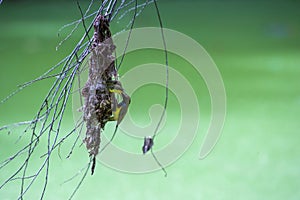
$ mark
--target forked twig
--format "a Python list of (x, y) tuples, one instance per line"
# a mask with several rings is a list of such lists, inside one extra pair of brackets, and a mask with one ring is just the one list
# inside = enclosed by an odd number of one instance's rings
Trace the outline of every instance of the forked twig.
[(161, 124), (166, 112), (168, 102), (169, 92), (169, 85), (168, 87), (169, 81), (169, 73), (168, 54), (167, 47), (164, 34), (162, 21), (158, 7), (156, 0), (154, 0), (154, 2), (158, 18), (161, 30), (161, 35), (163, 43), (165, 56), (166, 75), (165, 92), (165, 97), (164, 108), (162, 112), (159, 120), (152, 136), (145, 137), (144, 139), (144, 143), (142, 149), (144, 154), (151, 150), (151, 153), (154, 159), (161, 168), (165, 174), (165, 178), (167, 175), (167, 173), (165, 169), (158, 159), (155, 155), (153, 151), (154, 140), (157, 135), (158, 130)]

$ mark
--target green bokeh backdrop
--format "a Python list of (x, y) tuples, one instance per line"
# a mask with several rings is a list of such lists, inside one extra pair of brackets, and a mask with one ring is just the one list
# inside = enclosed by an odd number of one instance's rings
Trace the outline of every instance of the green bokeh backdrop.
[[(203, 118), (197, 137), (192, 146), (176, 163), (167, 167), (168, 177), (164, 177), (161, 171), (153, 173), (138, 175), (117, 172), (98, 163), (95, 176), (88, 176), (77, 194), (75, 199), (200, 199), (225, 199), (300, 199), (300, 159), (299, 134), (300, 122), (300, 14), (298, 1), (182, 1), (159, 1), (164, 27), (185, 33), (200, 43), (207, 51), (216, 63), (223, 78), (227, 94), (227, 116), (221, 138), (211, 154), (203, 160), (198, 160), (199, 149), (206, 131), (210, 110), (209, 97), (202, 79), (195, 77), (191, 68), (185, 67), (181, 72), (189, 76), (197, 95)], [(57, 36), (57, 31), (62, 25), (81, 17), (74, 1), (4, 1), (0, 8), (0, 99), (4, 98), (20, 84), (37, 77), (65, 56), (79, 39), (80, 33), (76, 33), (56, 52), (55, 48), (62, 38)], [(0, 125), (31, 119), (41, 104), (41, 100), (51, 84), (51, 79), (32, 86), (0, 106)], [(79, 179), (60, 185), (63, 181), (69, 178), (81, 168), (88, 160), (84, 146), (76, 149), (70, 160), (55, 158), (51, 165), (52, 172), (46, 194), (47, 199), (67, 199)], [(22, 146), (22, 142), (14, 144), (19, 132), (15, 131), (9, 135), (2, 131), (0, 137), (0, 161), (4, 160), (15, 148)], [(158, 26), (153, 4), (137, 20), (135, 27)], [(0, 191), (0, 199), (17, 199), (19, 184), (9, 184)], [(145, 108), (139, 109), (132, 107), (133, 118), (147, 124), (147, 118), (142, 118), (151, 98), (147, 98)], [(153, 55), (143, 59), (136, 55), (129, 55), (126, 61), (127, 66), (138, 64), (140, 60), (155, 58), (156, 53), (149, 50), (146, 55)], [(41, 190), (37, 182), (27, 196), (27, 199), (37, 199)], [(64, 121), (64, 130), (70, 130), (73, 125), (72, 113), (70, 111)], [(171, 62), (176, 67), (189, 65), (185, 61), (174, 58)], [(13, 169), (3, 168), (0, 172), (0, 181)], [(157, 92), (153, 99), (163, 96), (163, 88), (154, 88)], [(144, 98), (136, 95), (136, 102)], [(120, 22), (113, 30), (123, 26)], [(121, 74), (130, 68), (122, 68)], [(86, 6), (88, 2), (82, 2), (82, 7)], [(47, 141), (41, 141), (41, 146)], [(39, 163), (38, 159), (32, 161)], [(62, 35), (67, 35), (67, 30)]]

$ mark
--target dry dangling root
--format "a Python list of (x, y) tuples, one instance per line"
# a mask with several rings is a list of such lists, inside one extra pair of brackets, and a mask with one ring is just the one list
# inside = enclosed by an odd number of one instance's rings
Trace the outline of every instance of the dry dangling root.
[[(69, 182), (82, 173), (82, 177), (75, 188), (69, 199), (72, 199), (82, 184), (91, 167), (92, 175), (95, 169), (96, 158), (110, 143), (113, 139), (119, 126), (126, 114), (130, 103), (130, 98), (125, 92), (119, 80), (117, 71), (122, 65), (122, 61), (125, 56), (136, 17), (140, 15), (149, 4), (154, 4), (161, 29), (161, 33), (164, 47), (166, 67), (166, 91), (164, 109), (152, 136), (145, 138), (143, 149), (144, 155), (148, 152), (152, 154), (154, 159), (166, 174), (165, 170), (156, 157), (153, 148), (156, 136), (167, 107), (168, 97), (168, 63), (167, 48), (165, 42), (162, 23), (158, 9), (156, 0), (130, 1), (105, 0), (98, 2), (91, 0), (89, 5), (83, 13), (78, 0), (77, 4), (80, 12), (81, 18), (62, 27), (59, 32), (65, 28), (74, 26), (69, 34), (58, 44), (57, 49), (72, 36), (82, 23), (85, 32), (68, 56), (36, 78), (20, 85), (16, 90), (0, 101), (0, 106), (26, 88), (43, 80), (53, 80), (48, 92), (43, 98), (40, 107), (31, 120), (11, 124), (0, 127), (0, 131), (11, 133), (17, 131), (17, 128), (25, 127), (17, 140), (21, 146), (16, 146), (14, 152), (0, 160), (0, 170), (7, 170), (0, 179), (0, 190), (4, 191), (6, 186), (10, 184), (15, 188), (19, 188), (18, 199), (23, 199), (26, 195), (30, 196), (32, 192), (40, 196), (39, 199), (43, 199), (48, 191), (49, 182), (55, 168), (49, 167), (56, 163), (53, 157), (56, 150), (61, 159), (61, 147), (71, 141), (69, 152), (65, 158), (69, 158), (80, 140), (81, 132), (85, 123), (87, 130), (84, 142), (91, 158), (87, 165), (75, 175), (63, 183)], [(72, 128), (66, 132), (61, 131), (66, 117), (67, 107), (71, 99), (74, 83), (79, 74), (85, 69), (83, 63), (89, 56), (89, 72), (88, 79), (84, 87), (78, 82), (84, 101), (84, 105), (80, 100), (80, 106), (83, 113)], [(115, 47), (112, 40), (109, 25), (123, 21), (126, 25), (116, 32), (129, 29), (129, 33), (121, 59), (116, 68), (114, 55)], [(101, 133), (108, 121), (116, 121), (116, 126), (111, 140), (103, 146), (101, 142)], [(93, 38), (89, 37), (94, 26), (94, 33)], [(39, 162), (35, 164), (37, 157)], [(95, 5), (96, 11), (92, 10)]]

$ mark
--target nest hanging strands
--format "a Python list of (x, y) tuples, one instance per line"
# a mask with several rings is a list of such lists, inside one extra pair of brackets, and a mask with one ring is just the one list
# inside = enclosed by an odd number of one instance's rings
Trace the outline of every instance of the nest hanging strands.
[[(121, 84), (118, 80), (118, 75), (115, 64), (115, 58), (113, 55), (115, 48), (111, 37), (111, 33), (109, 29), (109, 21), (105, 16), (99, 15), (94, 22), (94, 30), (93, 41), (91, 49), (91, 54), (89, 62), (89, 73), (87, 82), (82, 90), (82, 94), (84, 98), (84, 122), (85, 120), (87, 130), (84, 142), (91, 158), (93, 162), (91, 170), (93, 175), (95, 169), (96, 157), (98, 155), (101, 141), (100, 135), (105, 126), (108, 121), (117, 121), (117, 127), (124, 117), (127, 111), (130, 101), (130, 97), (125, 93)], [(122, 101), (118, 103), (116, 95), (121, 95)]]

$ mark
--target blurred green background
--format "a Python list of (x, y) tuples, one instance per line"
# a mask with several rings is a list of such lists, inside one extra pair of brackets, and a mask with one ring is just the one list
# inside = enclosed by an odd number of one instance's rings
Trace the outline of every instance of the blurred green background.
[[(203, 118), (197, 137), (186, 153), (172, 165), (167, 167), (168, 177), (164, 177), (161, 171), (153, 173), (138, 175), (117, 172), (98, 163), (94, 177), (88, 175), (74, 199), (223, 199), (300, 199), (300, 150), (299, 141), (300, 116), (300, 2), (295, 0), (283, 1), (182, 1), (160, 1), (159, 6), (165, 27), (185, 33), (200, 43), (211, 56), (217, 65), (223, 78), (227, 95), (227, 115), (222, 135), (212, 153), (202, 161), (198, 159), (199, 149), (206, 131), (210, 111), (209, 96), (201, 91), (206, 89), (203, 81), (194, 77), (187, 66), (182, 73), (189, 73), (194, 88), (198, 91), (197, 95)], [(17, 85), (37, 77), (68, 54), (82, 33), (77, 33), (61, 47), (59, 51), (54, 51), (57, 45), (68, 32), (63, 30), (61, 37), (57, 37), (57, 32), (63, 25), (81, 17), (75, 1), (4, 1), (0, 7), (0, 100), (16, 89)], [(0, 125), (31, 119), (41, 104), (41, 100), (48, 90), (52, 80), (47, 80), (32, 86), (0, 106)], [(61, 183), (78, 171), (87, 162), (87, 155), (84, 147), (75, 149), (76, 154), (68, 160), (57, 158), (51, 165), (51, 174), (46, 199), (67, 199), (79, 179), (62, 185)], [(19, 133), (9, 134), (2, 132), (0, 136), (0, 161), (24, 143), (14, 144)], [(136, 27), (158, 26), (154, 8), (151, 4), (137, 20)], [(17, 199), (19, 184), (9, 184), (0, 191), (0, 199)], [(27, 195), (27, 199), (37, 199), (41, 189), (37, 183), (32, 191)], [(73, 124), (72, 113), (68, 112), (63, 129), (69, 131)], [(6, 168), (0, 171), (1, 182), (10, 169)], [(122, 28), (122, 23), (118, 23), (112, 29)], [(143, 116), (136, 108), (134, 115)], [(83, 8), (87, 5), (86, 1), (81, 3)], [(162, 90), (156, 97), (164, 94)], [(136, 63), (134, 59), (127, 63)]]

